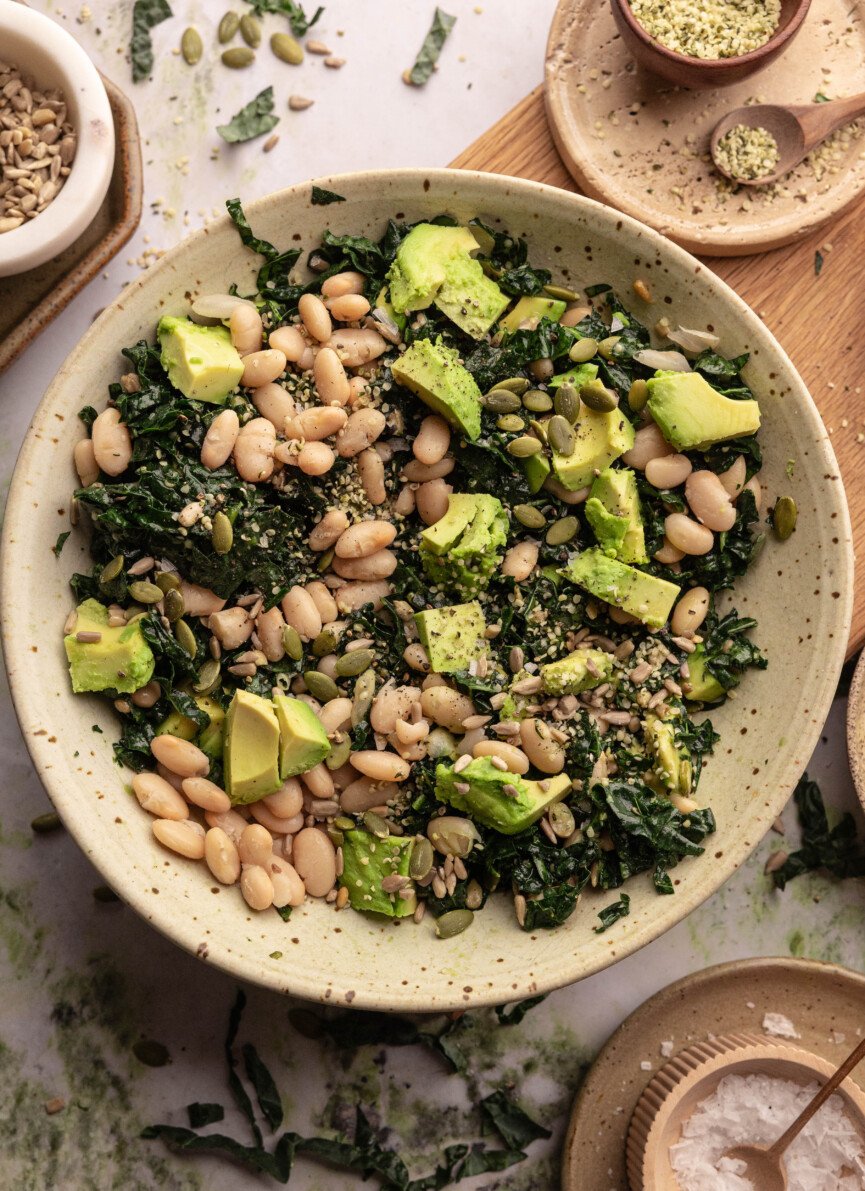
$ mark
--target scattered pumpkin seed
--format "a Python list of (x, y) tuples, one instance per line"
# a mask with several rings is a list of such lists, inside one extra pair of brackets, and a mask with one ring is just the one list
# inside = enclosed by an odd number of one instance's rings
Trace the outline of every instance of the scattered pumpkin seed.
[(345, 815), (337, 815), (334, 820), (334, 824), (339, 830), (346, 831), (355, 829), (357, 825), (353, 819)]
[(472, 923), (474, 916), (473, 911), (466, 909), (456, 909), (447, 912), (438, 918), (435, 925), (436, 933), (439, 938), (451, 938), (465, 931)]
[(579, 339), (573, 344), (569, 350), (569, 359), (575, 363), (584, 363), (589, 361), (597, 354), (599, 345), (595, 339), (589, 337)]
[(325, 703), (339, 696), (339, 690), (334, 680), (319, 670), (311, 670), (303, 672), (303, 679), (309, 692), (319, 701)]
[(320, 573), (324, 573), (329, 569), (335, 556), (335, 550), (332, 548), (322, 554), (315, 569)]
[(313, 641), (311, 646), (311, 650), (314, 656), (320, 658), (334, 651), (337, 644), (337, 636), (330, 628), (324, 628)]
[(232, 69), (243, 69), (249, 66), (253, 63), (255, 56), (254, 51), (250, 48), (246, 46), (232, 47), (222, 53), (221, 58), (224, 65)]
[(260, 22), (250, 12), (241, 17), (239, 26), (241, 35), (246, 44), (253, 49), (257, 49), (261, 42), (262, 31)]
[(203, 43), (200, 35), (194, 27), (188, 27), (184, 32), (181, 39), (181, 53), (185, 62), (189, 65), (195, 65), (200, 61), (203, 51)]
[(176, 640), (189, 656), (194, 658), (197, 654), (198, 650), (197, 642), (194, 634), (187, 622), (182, 619), (176, 622), (174, 626), (174, 632)]
[(640, 412), (645, 406), (648, 399), (649, 393), (646, 380), (638, 379), (631, 384), (628, 394), (628, 402), (630, 409), (634, 412)]
[(479, 882), (474, 878), (469, 881), (466, 890), (465, 902), (467, 910), (475, 910), (480, 909), (483, 904), (484, 898), (483, 890)]
[(180, 588), (181, 582), (179, 575), (175, 572), (158, 572), (155, 576), (154, 581), (165, 594), (170, 590), (175, 590)]
[(353, 704), (351, 715), (351, 727), (356, 727), (365, 719), (370, 708), (375, 691), (376, 681), (374, 670), (370, 669), (359, 676), (355, 684)]
[(508, 390), (502, 389), (495, 389), (481, 398), (481, 402), (484, 407), (492, 412), (499, 414), (506, 414), (513, 413), (520, 409), (521, 402), (518, 395)]
[(614, 350), (619, 340), (619, 335), (611, 335), (598, 343), (598, 351), (604, 359), (608, 359), (612, 358), (614, 354)]
[(563, 545), (572, 539), (578, 531), (578, 519), (574, 516), (567, 516), (553, 523), (547, 531), (545, 541), (552, 546)]
[(549, 421), (546, 428), (549, 443), (558, 454), (567, 457), (571, 456), (574, 452), (576, 444), (576, 437), (574, 429), (568, 419), (559, 414), (555, 414)]
[(539, 439), (526, 435), (514, 439), (507, 444), (506, 450), (513, 458), (528, 458), (538, 453), (542, 450), (542, 444)]
[(381, 816), (373, 811), (369, 810), (363, 814), (363, 822), (365, 829), (379, 838), (387, 838), (390, 833), (390, 828), (386, 820)]
[(523, 526), (532, 529), (541, 529), (546, 523), (546, 518), (542, 512), (534, 506), (526, 504), (520, 504), (513, 507), (513, 513), (515, 517)]
[(497, 428), (508, 433), (517, 433), (525, 428), (525, 420), (514, 413), (501, 416), (497, 421)]
[(370, 667), (376, 658), (373, 649), (363, 648), (343, 654), (337, 661), (335, 667), (336, 674), (341, 677), (356, 676), (362, 673)]
[(426, 837), (415, 840), (413, 846), (409, 866), (409, 875), (414, 880), (421, 880), (427, 876), (433, 868), (434, 858), (433, 846)]
[(31, 827), (32, 831), (38, 834), (44, 834), (59, 829), (62, 825), (59, 815), (55, 812), (48, 812), (35, 817), (31, 822)]
[[(325, 759), (326, 767), (330, 770), (335, 770), (339, 768), (348, 761), (352, 746), (351, 738), (346, 734), (343, 739), (332, 744), (331, 749)], [(352, 821), (351, 825), (353, 828), (354, 824)]]
[(580, 295), (576, 292), (567, 288), (555, 285), (545, 285), (543, 289), (544, 294), (551, 298), (567, 302), (574, 302), (580, 300)]
[(231, 520), (224, 512), (220, 511), (215, 514), (212, 521), (211, 543), (215, 552), (219, 555), (224, 555), (230, 552), (233, 544), (233, 528)]
[(789, 496), (779, 497), (774, 507), (772, 515), (773, 528), (776, 535), (781, 541), (789, 539), (795, 529), (798, 515), (798, 510), (795, 501)]
[(129, 594), (139, 603), (146, 605), (152, 605), (157, 603), (162, 600), (164, 594), (161, 588), (155, 584), (147, 581), (137, 580), (129, 585)]
[(164, 595), (164, 607), (165, 615), (172, 624), (179, 619), (183, 614), (185, 610), (185, 604), (181, 591), (171, 588)]
[(240, 19), (237, 13), (232, 11), (227, 11), (221, 19), (218, 28), (218, 39), (220, 44), (226, 44), (234, 37), (239, 27)]
[(611, 390), (606, 387), (600, 379), (596, 378), (585, 383), (580, 390), (580, 397), (583, 403), (590, 409), (600, 412), (608, 412), (618, 407), (618, 396)]
[(197, 681), (193, 685), (193, 689), (196, 693), (203, 694), (208, 694), (215, 689), (219, 683), (221, 675), (220, 663), (216, 660), (210, 659), (203, 664), (199, 673)]
[(284, 62), (294, 65), (299, 65), (303, 62), (304, 56), (303, 48), (297, 39), (286, 33), (280, 32), (272, 35), (270, 41), (270, 47), (275, 56)]
[(303, 656), (303, 643), (296, 629), (287, 624), (282, 631), (282, 643), (286, 653), (292, 660), (297, 661), (301, 660)]
[(566, 419), (573, 426), (579, 418), (580, 402), (579, 395), (574, 385), (565, 382), (559, 388), (555, 396), (554, 404), (555, 412)]
[(334, 846), (335, 847), (342, 847), (344, 843), (344, 833), (337, 828), (332, 824), (328, 824), (325, 829), (326, 833)]
[(530, 389), (524, 395), (522, 399), (523, 406), (528, 410), (535, 413), (542, 412), (546, 412), (553, 408), (553, 401), (549, 394), (540, 389)]
[(530, 382), (524, 377), (514, 377), (503, 380), (497, 383), (490, 392), (494, 391), (505, 390), (515, 393), (520, 396), (530, 388)]
[(106, 585), (117, 579), (123, 570), (125, 561), (123, 555), (118, 555), (111, 559), (102, 570), (99, 577), (99, 585)]
[(555, 804), (549, 809), (548, 816), (550, 825), (558, 838), (568, 838), (575, 829), (575, 819), (573, 813), (565, 803), (560, 802)]
[(532, 419), (529, 424), (531, 429), (535, 435), (543, 444), (547, 444), (548, 440), (546, 427), (548, 423), (539, 421)]

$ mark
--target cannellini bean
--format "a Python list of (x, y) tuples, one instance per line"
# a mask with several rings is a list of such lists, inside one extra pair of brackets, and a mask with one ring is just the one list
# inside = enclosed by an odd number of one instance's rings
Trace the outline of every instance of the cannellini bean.
[(313, 364), (313, 376), (318, 395), (324, 404), (342, 406), (348, 405), (351, 395), (351, 387), (343, 365), (335, 351), (327, 346), (318, 351)]
[(401, 489), (396, 499), (393, 504), (393, 511), (396, 516), (405, 517), (409, 516), (414, 512), (416, 505), (415, 494), (410, 485), (405, 484)]
[(247, 865), (266, 864), (272, 852), (273, 840), (269, 831), (259, 823), (247, 825), (242, 834), (238, 847), (241, 863)]
[(279, 908), (288, 905), (293, 907), (301, 905), (305, 898), (305, 888), (302, 880), (294, 867), (286, 860), (272, 855), (266, 866), (273, 886), (273, 905)]
[(167, 780), (152, 772), (143, 772), (133, 775), (132, 782), (133, 791), (141, 807), (158, 818), (180, 821), (189, 817), (188, 807), (179, 793)]
[(369, 503), (375, 507), (385, 502), (386, 496), (384, 469), (383, 462), (375, 449), (365, 449), (356, 458), (356, 464), (360, 480)]
[(672, 513), (665, 518), (665, 538), (669, 541), (670, 545), (688, 555), (702, 555), (707, 553), (711, 550), (714, 543), (714, 536), (711, 530), (685, 515), (680, 513)]
[(90, 438), (78, 440), (73, 450), (73, 460), (82, 487), (88, 487), (99, 478), (99, 468), (95, 460), (93, 444)]
[(285, 654), (285, 650), (283, 642), (283, 631), (286, 625), (279, 607), (273, 607), (265, 611), (260, 612), (255, 622), (255, 630), (259, 640), (261, 649), (268, 661), (275, 662), (281, 660)]
[(332, 566), (337, 575), (350, 580), (375, 580), (387, 578), (394, 573), (398, 564), (397, 556), (390, 550), (382, 549), (371, 555), (357, 559), (344, 559), (338, 557), (334, 559)]
[(539, 544), (531, 539), (526, 539), (512, 547), (507, 551), (503, 559), (501, 570), (504, 575), (513, 577), (517, 583), (527, 580), (537, 564), (539, 553)]
[(693, 469), (691, 462), (685, 455), (677, 454), (671, 454), (650, 459), (646, 464), (645, 469), (646, 480), (655, 487), (659, 489), (670, 489), (676, 487), (685, 482)]
[[(482, 727), (466, 731), (461, 739), (456, 742), (456, 751), (458, 756), (467, 755), (471, 757), (475, 746), (486, 738), (485, 729)], [(456, 729), (457, 732), (462, 729)]]
[(183, 779), (182, 785), (183, 793), (190, 802), (204, 810), (216, 813), (223, 813), (231, 809), (231, 802), (225, 791), (205, 777), (196, 776)]
[(319, 714), (319, 720), (324, 730), (329, 736), (350, 724), (351, 714), (353, 705), (350, 699), (343, 697), (336, 697), (323, 705)]
[(288, 438), (302, 439), (308, 442), (320, 441), (334, 435), (345, 426), (348, 416), (343, 409), (329, 406), (319, 406), (305, 409), (285, 421), (285, 433)]
[(233, 451), (234, 464), (241, 478), (248, 482), (257, 482), (269, 480), (273, 472), (274, 463), (273, 454), (276, 443), (276, 433), (274, 425), (266, 418), (259, 417), (252, 419), (241, 427)]
[(471, 698), (447, 686), (433, 686), (422, 691), (420, 701), (424, 718), (452, 731), (462, 732), (462, 722), (477, 711)]
[(302, 639), (313, 640), (322, 630), (322, 620), (315, 603), (309, 593), (302, 587), (298, 585), (293, 585), (283, 598), (281, 604), (283, 614), (286, 622), (298, 632)]
[(115, 407), (108, 407), (100, 413), (94, 421), (91, 428), (91, 437), (94, 460), (100, 470), (111, 477), (115, 477), (123, 473), (129, 465), (132, 455), (132, 443), (128, 428), (120, 419), (120, 412)]
[(563, 770), (565, 762), (564, 748), (549, 735), (549, 730), (542, 721), (532, 718), (522, 720), (520, 727), (520, 738), (523, 750), (531, 763), (535, 768), (546, 774), (556, 774)]
[(299, 814), (290, 818), (280, 818), (272, 813), (261, 800), (250, 805), (250, 812), (257, 823), (268, 830), (272, 835), (279, 836), (294, 833), (303, 826), (304, 815)]
[(336, 880), (336, 855), (334, 846), (324, 831), (312, 827), (301, 830), (294, 838), (292, 850), (293, 864), (305, 887), (306, 891), (310, 896), (321, 897), (329, 892)]
[(158, 701), (162, 693), (160, 684), (156, 680), (152, 680), (131, 694), (130, 699), (134, 705), (143, 708), (150, 708)]
[(451, 431), (447, 422), (441, 417), (437, 415), (429, 415), (423, 419), (418, 433), (412, 445), (412, 451), (415, 458), (421, 465), (430, 466), (437, 464), (447, 455), (451, 439)]
[(180, 794), (182, 794), (182, 778), (168, 769), (160, 763), (157, 763), (156, 771), (159, 776), (166, 781)]
[(622, 455), (622, 460), (626, 466), (644, 471), (649, 461), (674, 454), (674, 448), (666, 442), (659, 427), (654, 423), (650, 423), (636, 432), (634, 446)]
[(273, 885), (268, 872), (265, 868), (257, 864), (251, 864), (243, 867), (240, 879), (240, 885), (242, 896), (252, 910), (262, 911), (270, 907), (273, 903)]
[(359, 367), (381, 356), (387, 350), (388, 344), (379, 333), (371, 329), (340, 329), (333, 332), (326, 345), (334, 349), (343, 365), (350, 367)]
[(696, 632), (702, 624), (708, 614), (710, 602), (710, 596), (706, 587), (698, 586), (691, 589), (680, 598), (673, 611), (671, 618), (671, 629), (674, 635), (679, 636)]
[(449, 475), (455, 468), (455, 460), (453, 456), (445, 454), (432, 464), (428, 464), (417, 459), (410, 460), (402, 469), (401, 475), (406, 481), (414, 483), (424, 483), (443, 478)]
[(342, 510), (332, 509), (326, 512), (311, 532), (308, 541), (310, 549), (317, 552), (322, 552), (331, 548), (348, 527), (349, 523), (347, 516)]
[(701, 470), (691, 473), (685, 484), (685, 495), (691, 511), (701, 523), (716, 532), (723, 532), (732, 528), (736, 518), (736, 511), (729, 494), (715, 473), (709, 470)]
[(244, 369), (240, 382), (242, 386), (253, 389), (275, 381), (286, 370), (286, 355), (273, 347), (248, 354), (244, 358)]
[(472, 750), (473, 757), (497, 756), (507, 763), (508, 771), (520, 775), (526, 774), (530, 766), (529, 759), (523, 751), (515, 746), (498, 740), (483, 740), (475, 744)]
[(591, 491), (588, 487), (573, 491), (565, 488), (555, 476), (548, 476), (543, 485), (544, 490), (549, 491), (565, 504), (573, 506), (585, 502), (588, 498)]
[(344, 271), (325, 279), (321, 287), (321, 293), (326, 298), (336, 298), (348, 294), (362, 294), (365, 286), (365, 278), (361, 273), (354, 271)]
[(244, 299), (237, 296), (223, 293), (201, 295), (192, 302), (192, 311), (200, 317), (219, 320), (229, 319), (232, 312), (239, 305), (254, 305), (248, 299)]
[(332, 467), (336, 457), (332, 449), (322, 442), (310, 442), (303, 446), (297, 456), (297, 465), (304, 474), (312, 476), (318, 476), (326, 473)]
[(236, 306), (231, 312), (229, 319), (229, 328), (232, 344), (241, 356), (260, 350), (263, 337), (263, 329), (261, 317), (257, 309), (253, 306), (245, 304)]
[(330, 315), (323, 301), (315, 294), (303, 294), (299, 300), (298, 305), (298, 312), (305, 327), (311, 337), (320, 343), (324, 343), (331, 337), (332, 325)]
[(421, 673), (428, 674), (431, 667), (429, 657), (425, 647), (419, 642), (413, 642), (406, 646), (403, 652), (403, 657), (408, 666), (412, 669)]
[(370, 312), (370, 303), (364, 296), (357, 294), (347, 294), (329, 300), (327, 304), (333, 318), (341, 322), (356, 322)]
[(383, 806), (396, 797), (400, 788), (394, 783), (372, 781), (369, 777), (360, 777), (345, 787), (340, 796), (340, 807), (343, 812), (351, 814), (360, 814), (374, 807)]
[(305, 589), (311, 597), (318, 611), (324, 626), (336, 621), (338, 615), (337, 606), (332, 594), (324, 582), (315, 580), (305, 585)]
[(346, 424), (337, 437), (337, 447), (340, 457), (349, 458), (356, 456), (369, 447), (382, 433), (386, 424), (385, 416), (379, 410), (371, 408), (358, 409), (350, 415)]
[(334, 545), (337, 558), (352, 559), (364, 558), (376, 553), (391, 544), (396, 536), (396, 528), (392, 523), (381, 520), (369, 520), (356, 523), (345, 529)]
[(425, 525), (435, 525), (448, 511), (449, 497), (453, 490), (443, 479), (436, 479), (419, 485), (415, 493), (415, 498), (418, 515)]
[(420, 719), (414, 724), (398, 718), (395, 728), (395, 737), (403, 745), (415, 744), (425, 740), (429, 736), (430, 728), (429, 722), (424, 719)]
[(421, 692), (418, 687), (407, 685), (397, 686), (387, 685), (378, 692), (373, 700), (370, 713), (370, 723), (374, 731), (383, 735), (388, 735), (395, 731), (397, 720), (408, 718), (414, 703), (420, 700)]
[(373, 750), (361, 750), (350, 754), (350, 762), (358, 772), (376, 781), (401, 782), (407, 779), (411, 771), (411, 765), (393, 752)]
[(207, 588), (181, 580), (180, 591), (183, 598), (185, 614), (189, 616), (208, 616), (223, 609), (226, 601)]
[(189, 819), (178, 821), (163, 818), (152, 821), (152, 832), (159, 842), (176, 853), (190, 859), (198, 860), (203, 858), (205, 851), (205, 831), (199, 823)]
[(234, 410), (226, 409), (217, 414), (209, 426), (202, 444), (200, 456), (202, 465), (211, 471), (224, 465), (233, 451), (240, 427), (238, 416)]
[(261, 802), (276, 816), (280, 818), (291, 818), (302, 811), (303, 801), (303, 794), (298, 778), (291, 777), (286, 780), (281, 788), (274, 793), (265, 797)]
[(685, 556), (683, 551), (673, 546), (665, 536), (663, 544), (655, 553), (654, 558), (663, 564), (668, 565), (681, 561)]
[(319, 347), (316, 343), (316, 345), (308, 345), (305, 349), (303, 354), (297, 364), (296, 369), (304, 373), (311, 372)]
[(285, 426), (286, 420), (295, 414), (295, 403), (281, 384), (271, 382), (254, 389), (251, 395), (251, 399), (256, 409), (261, 416), (271, 422), (276, 430), (281, 432)]
[(207, 619), (207, 626), (223, 647), (228, 650), (236, 649), (250, 638), (253, 630), (253, 622), (245, 608), (237, 607), (232, 607), (213, 614)]
[(356, 611), (366, 603), (372, 603), (374, 611), (380, 610), (382, 603), (382, 599), (392, 594), (392, 589), (387, 580), (378, 580), (374, 581), (349, 581), (336, 592), (336, 602), (340, 612), (345, 613)]
[(355, 375), (349, 378), (349, 405), (353, 406), (357, 401), (359, 397), (365, 393), (368, 388), (368, 380), (364, 377), (359, 375)]
[(307, 347), (307, 343), (298, 327), (291, 325), (284, 325), (270, 332), (268, 339), (269, 347), (281, 351), (289, 362), (296, 363), (301, 359)]
[(240, 813), (233, 809), (223, 813), (211, 812), (205, 812), (205, 819), (210, 827), (218, 827), (226, 833), (235, 845), (239, 844), (242, 833), (247, 825), (247, 821)]
[(313, 797), (321, 799), (328, 799), (333, 797), (334, 791), (334, 783), (330, 772), (322, 761), (321, 762), (311, 769), (300, 775), (301, 781)]
[(745, 457), (740, 455), (726, 471), (718, 474), (718, 478), (731, 499), (735, 500), (745, 485), (747, 471)]
[(761, 512), (763, 497), (762, 487), (756, 474), (745, 485), (743, 491), (748, 489), (753, 495), (755, 500), (757, 514)]
[(205, 753), (191, 742), (169, 734), (161, 734), (153, 738), (150, 745), (153, 756), (170, 771), (182, 777), (206, 775), (210, 767), (210, 762)]
[(238, 880), (241, 870), (241, 864), (236, 844), (222, 828), (212, 826), (206, 833), (204, 841), (204, 858), (210, 872), (221, 884), (232, 885)]

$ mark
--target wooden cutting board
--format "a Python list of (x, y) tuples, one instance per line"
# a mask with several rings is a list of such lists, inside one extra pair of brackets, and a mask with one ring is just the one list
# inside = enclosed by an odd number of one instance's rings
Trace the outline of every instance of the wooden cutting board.
[[(809, 389), (828, 428), (837, 455), (848, 499), (857, 559), (865, 552), (865, 289), (861, 278), (865, 260), (865, 197), (833, 224), (801, 243), (761, 255), (741, 258), (704, 258), (708, 266), (736, 290), (760, 316), (791, 357)], [(578, 190), (558, 155), (549, 130), (544, 109), (543, 90), (540, 86), (454, 160), (453, 167), (526, 177), (571, 191)], [(859, 650), (865, 641), (865, 584), (859, 584), (855, 596), (848, 656)], [(818, 277), (815, 270), (815, 254), (819, 251), (825, 259)]]

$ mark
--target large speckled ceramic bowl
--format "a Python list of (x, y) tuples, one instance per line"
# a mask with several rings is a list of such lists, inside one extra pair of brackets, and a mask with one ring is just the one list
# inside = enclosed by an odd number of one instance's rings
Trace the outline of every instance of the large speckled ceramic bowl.
[(100, 404), (122, 367), (120, 348), (152, 333), (160, 314), (185, 312), (194, 294), (222, 290), (231, 279), (248, 286), (257, 265), (226, 218), (195, 234), (129, 286), (93, 325), (57, 375), (37, 412), (15, 472), (5, 523), (2, 610), (6, 661), (22, 730), (41, 778), (69, 829), (109, 884), (155, 927), (198, 956), (247, 980), (317, 1001), (416, 1011), (461, 1008), (517, 999), (587, 977), (657, 938), (711, 894), (749, 854), (784, 804), (813, 749), (830, 703), (848, 637), (852, 568), (848, 511), (831, 446), (811, 399), (784, 352), (749, 308), (696, 260), (646, 227), (595, 202), (531, 182), (466, 172), (406, 170), (323, 179), (323, 184), (347, 197), (339, 206), (313, 206), (309, 183), (285, 190), (247, 207), (255, 231), (280, 245), (313, 246), (325, 228), (378, 236), (389, 215), (412, 221), (446, 211), (464, 221), (475, 214), (530, 238), (532, 259), (575, 287), (605, 280), (627, 295), (635, 275), (649, 279), (655, 299), (646, 321), (668, 314), (693, 327), (714, 327), (727, 354), (752, 353), (746, 374), (763, 407), (766, 499), (790, 492), (800, 507), (799, 528), (787, 544), (771, 542), (734, 597), (740, 611), (759, 618), (758, 638), (771, 659), (768, 671), (751, 674), (734, 699), (712, 717), (723, 738), (705, 769), (699, 796), (715, 808), (719, 827), (703, 855), (674, 869), (675, 896), (658, 896), (643, 876), (630, 883), (631, 915), (600, 936), (593, 933), (598, 909), (612, 898), (586, 895), (565, 927), (529, 935), (518, 930), (509, 897), (494, 897), (467, 933), (445, 942), (435, 938), (431, 921), (393, 925), (309, 901), (285, 923), (274, 913), (250, 913), (236, 890), (218, 890), (204, 867), (167, 854), (151, 837), (150, 820), (128, 791), (128, 777), (112, 761), (111, 742), (118, 730), (109, 708), (97, 698), (71, 695), (60, 635), (71, 603), (68, 576), (88, 565), (86, 533), (78, 528), (57, 560), (50, 549), (68, 522), (69, 495), (76, 484), (70, 450), (81, 431), (75, 414), (84, 403)]

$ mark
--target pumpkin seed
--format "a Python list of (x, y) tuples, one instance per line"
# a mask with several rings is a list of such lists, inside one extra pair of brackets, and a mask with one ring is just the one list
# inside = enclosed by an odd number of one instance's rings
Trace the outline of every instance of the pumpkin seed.
[(773, 528), (776, 535), (780, 540), (787, 540), (795, 530), (798, 514), (797, 506), (792, 497), (785, 496), (778, 499), (774, 507), (772, 515)]
[(102, 570), (99, 577), (99, 585), (106, 585), (117, 579), (123, 570), (125, 561), (123, 555), (118, 555), (111, 559)]
[(215, 514), (212, 521), (211, 543), (215, 552), (219, 555), (224, 555), (230, 552), (233, 544), (233, 528), (231, 520), (224, 512), (220, 511)]
[(509, 433), (519, 432), (525, 428), (525, 420), (515, 414), (508, 414), (501, 417), (497, 420), (497, 426), (499, 429)]
[(513, 508), (513, 513), (516, 519), (524, 526), (531, 529), (541, 529), (546, 523), (546, 518), (542, 512), (534, 506), (525, 504), (519, 504)]
[(599, 343), (593, 338), (588, 337), (577, 340), (569, 350), (569, 359), (575, 363), (584, 363), (590, 360), (597, 354)]
[(332, 823), (326, 826), (325, 831), (335, 848), (342, 847), (344, 843), (344, 833), (337, 828), (336, 829)]
[(425, 838), (421, 838), (414, 841), (409, 864), (409, 875), (414, 880), (421, 880), (427, 876), (432, 869), (434, 861), (434, 854), (432, 846), (429, 840)]
[(228, 11), (221, 19), (218, 28), (217, 34), (219, 43), (224, 44), (228, 43), (235, 35), (239, 27), (240, 21), (238, 14), (232, 11)]
[(203, 51), (203, 43), (201, 37), (195, 28), (189, 27), (184, 32), (181, 39), (181, 53), (185, 62), (189, 65), (195, 65), (200, 61)]
[(317, 572), (322, 573), (326, 572), (330, 567), (335, 555), (335, 550), (332, 548), (321, 555), (316, 567)]
[(518, 395), (508, 390), (500, 389), (495, 389), (481, 398), (481, 402), (484, 407), (492, 412), (499, 414), (513, 413), (519, 409), (521, 404)]
[(347, 653), (338, 658), (335, 667), (336, 674), (341, 677), (354, 676), (361, 674), (371, 666), (375, 659), (375, 654), (372, 649), (362, 648)]
[(574, 452), (576, 444), (576, 435), (570, 422), (563, 415), (555, 414), (549, 421), (546, 428), (549, 443), (558, 454), (567, 457), (571, 456)]
[(614, 350), (619, 340), (619, 335), (611, 335), (598, 343), (598, 351), (604, 359), (608, 359), (612, 358), (614, 354)]
[(445, 913), (438, 918), (435, 925), (436, 933), (439, 938), (451, 938), (465, 931), (472, 923), (474, 916), (473, 911), (466, 909), (456, 909)]
[(532, 419), (529, 424), (531, 429), (535, 435), (543, 444), (547, 444), (548, 440), (546, 427), (548, 423), (539, 421)]
[(139, 603), (146, 605), (150, 605), (155, 604), (162, 600), (164, 594), (161, 588), (153, 583), (138, 580), (129, 585), (129, 594)]
[(311, 650), (314, 656), (320, 658), (330, 653), (334, 652), (337, 644), (337, 637), (333, 630), (329, 629), (323, 629), (313, 641), (311, 646)]
[(363, 824), (367, 831), (380, 838), (387, 838), (390, 833), (389, 825), (383, 817), (373, 811), (369, 810), (363, 814)]
[(573, 813), (566, 804), (560, 802), (553, 804), (548, 813), (549, 822), (555, 835), (560, 838), (567, 838), (572, 834), (575, 828), (575, 819)]
[(505, 390), (521, 395), (529, 389), (530, 383), (525, 377), (514, 377), (503, 380), (497, 383), (490, 392), (494, 391)]
[(210, 659), (203, 664), (199, 673), (197, 681), (193, 685), (193, 689), (196, 693), (203, 694), (208, 694), (212, 692), (219, 683), (221, 674), (220, 665), (218, 661)]
[(59, 815), (55, 812), (48, 812), (35, 817), (31, 822), (31, 828), (33, 832), (40, 834), (48, 833), (55, 830), (59, 829), (62, 825)]
[(528, 458), (539, 453), (542, 449), (542, 444), (537, 438), (528, 436), (521, 436), (508, 443), (506, 449), (509, 454), (515, 458)]
[(346, 831), (355, 829), (357, 825), (353, 819), (345, 815), (338, 815), (333, 819), (334, 824), (339, 830)]
[(193, 632), (187, 622), (181, 619), (176, 622), (174, 626), (174, 631), (175, 637), (179, 644), (192, 659), (197, 655), (198, 649), (197, 641)]
[(286, 653), (292, 660), (297, 661), (301, 660), (303, 656), (303, 646), (302, 641), (296, 629), (287, 624), (282, 631), (282, 643)]
[(628, 394), (628, 402), (630, 409), (634, 412), (640, 412), (645, 406), (648, 399), (649, 393), (646, 380), (638, 379), (631, 384)]
[(185, 603), (182, 595), (180, 591), (176, 589), (170, 589), (164, 595), (164, 607), (165, 615), (171, 623), (178, 621), (185, 611)]
[(246, 46), (234, 47), (223, 52), (221, 56), (222, 63), (227, 67), (234, 69), (242, 69), (248, 67), (253, 63), (255, 56), (254, 51), (250, 48)]
[[(347, 734), (342, 740), (333, 743), (330, 751), (325, 759), (325, 764), (329, 770), (335, 770), (339, 768), (348, 761), (352, 746), (351, 738)], [(354, 824), (352, 821), (351, 825), (353, 828)]]
[(579, 416), (580, 402), (579, 395), (574, 385), (566, 383), (560, 386), (556, 394), (554, 402), (555, 413), (566, 419), (570, 425), (576, 424)]
[(482, 887), (477, 880), (473, 879), (469, 881), (466, 890), (465, 902), (467, 910), (475, 910), (480, 909), (483, 904), (484, 896)]
[(170, 590), (179, 589), (181, 582), (179, 575), (175, 572), (158, 572), (155, 576), (154, 581), (165, 594)]
[(576, 535), (578, 528), (578, 519), (574, 516), (567, 516), (553, 523), (548, 530), (545, 536), (546, 543), (553, 546), (562, 545), (569, 541)]
[(351, 715), (351, 727), (356, 727), (365, 719), (370, 708), (375, 691), (376, 681), (374, 670), (370, 669), (359, 676), (355, 684), (353, 705)]
[(580, 295), (576, 292), (567, 288), (555, 285), (548, 285), (543, 287), (543, 291), (545, 295), (551, 298), (567, 302), (572, 302), (579, 301)]
[(611, 390), (606, 387), (601, 380), (596, 378), (585, 383), (580, 390), (580, 397), (583, 403), (590, 409), (600, 412), (608, 412), (618, 407), (618, 396)]
[(279, 32), (272, 35), (270, 41), (271, 50), (278, 59), (289, 64), (298, 65), (302, 63), (304, 58), (304, 51), (298, 40), (286, 33)]
[(256, 49), (260, 45), (262, 33), (261, 26), (258, 20), (250, 13), (243, 15), (240, 20), (240, 32), (243, 39), (249, 47)]
[(309, 692), (319, 701), (325, 703), (339, 696), (339, 690), (334, 680), (320, 671), (312, 670), (303, 672), (303, 679)]
[(525, 393), (522, 399), (523, 406), (528, 410), (535, 413), (549, 411), (553, 406), (553, 401), (549, 394), (542, 390), (532, 389)]

